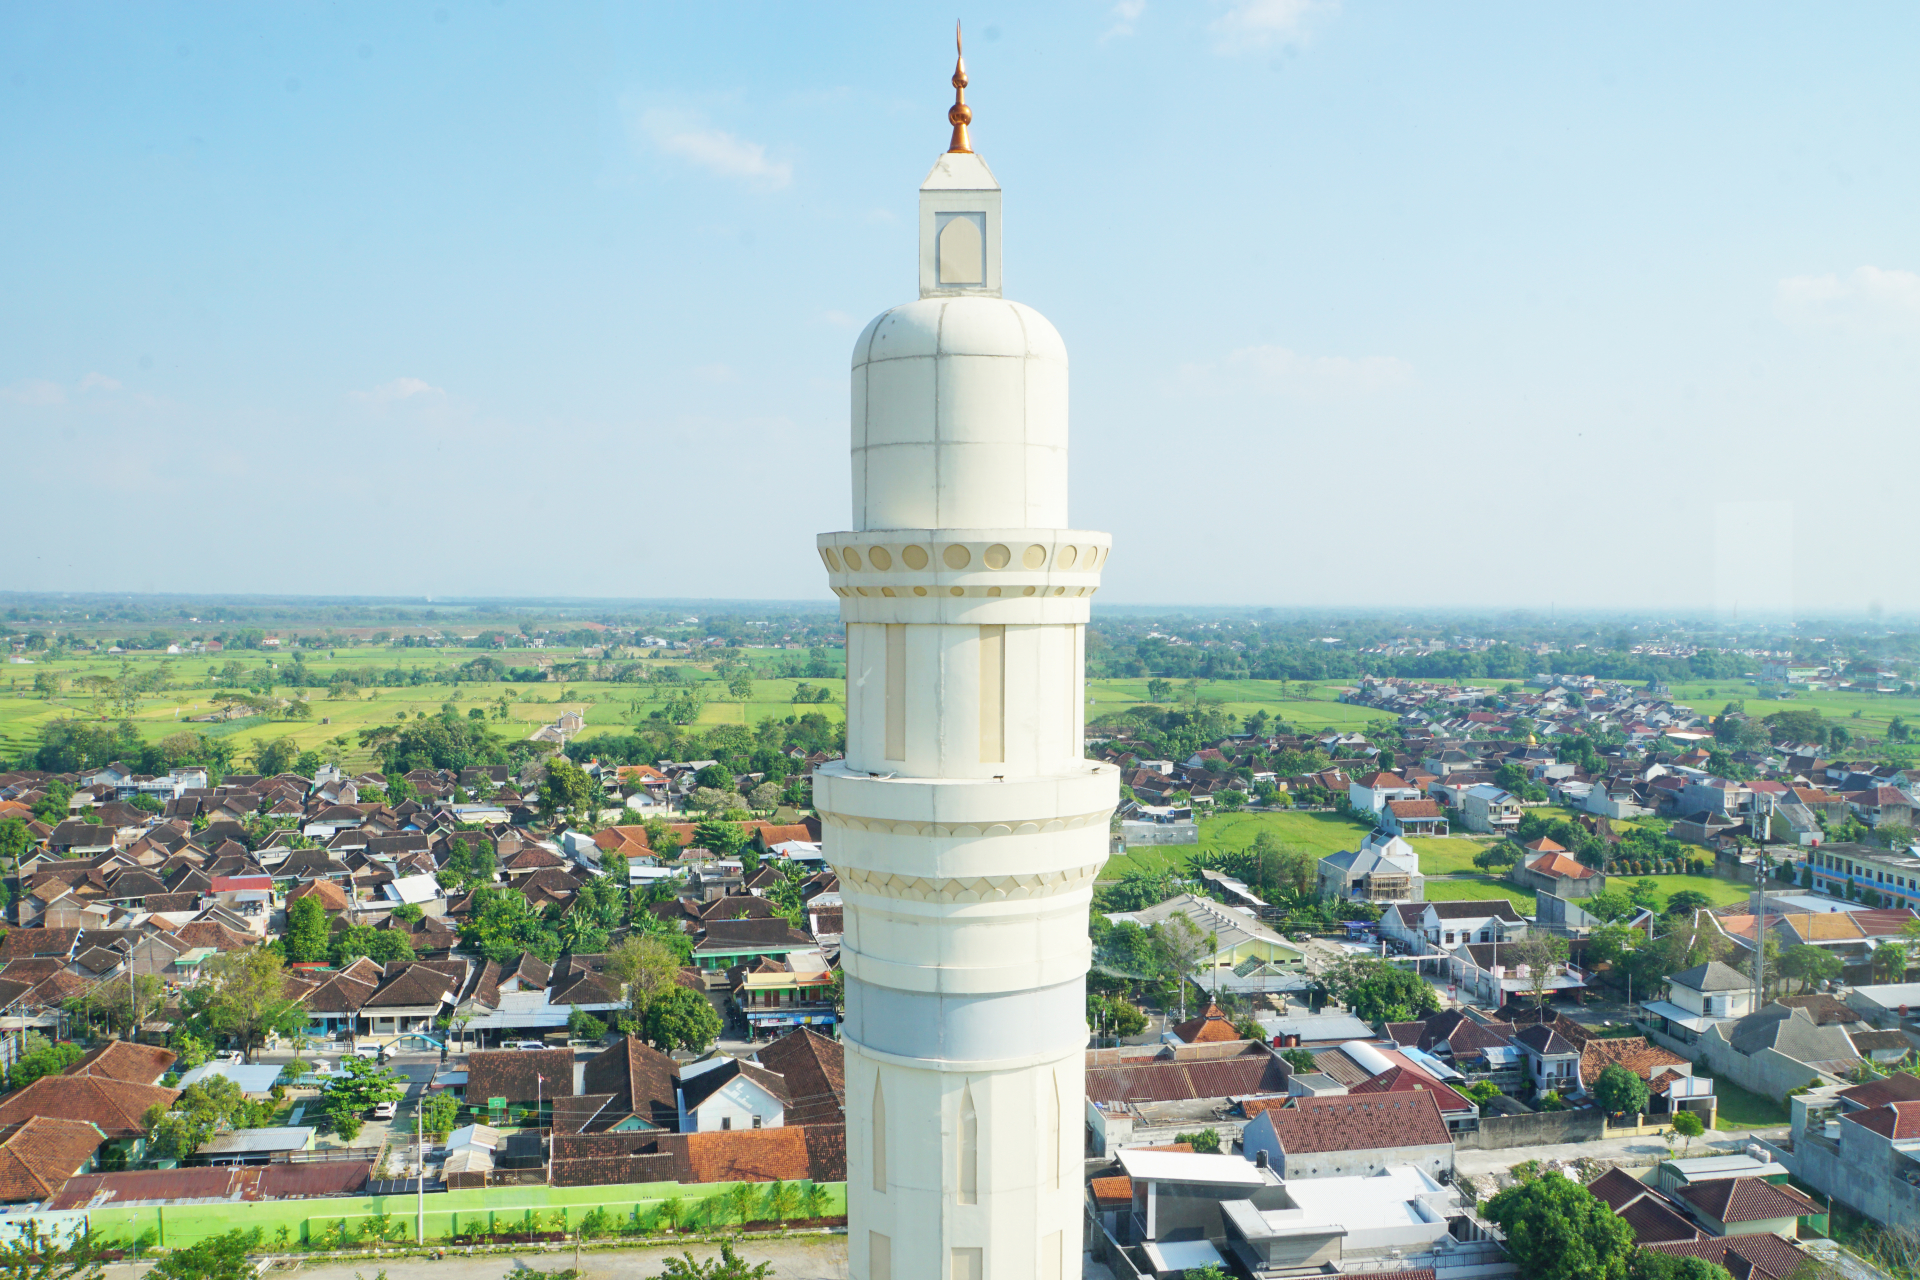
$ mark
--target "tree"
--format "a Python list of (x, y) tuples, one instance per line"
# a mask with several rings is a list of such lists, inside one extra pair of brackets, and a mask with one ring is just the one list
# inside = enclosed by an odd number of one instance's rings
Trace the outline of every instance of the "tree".
[(568, 1023), (569, 1035), (573, 1038), (594, 1041), (601, 1039), (608, 1033), (605, 1022), (581, 1008), (576, 1007), (569, 1014)]
[(719, 1016), (704, 997), (687, 988), (676, 985), (654, 996), (647, 1006), (644, 1017), (644, 1038), (657, 1050), (666, 1054), (680, 1047), (695, 1053), (701, 1053), (718, 1038), (724, 1027)]
[(1319, 1071), (1319, 1067), (1311, 1052), (1303, 1048), (1283, 1049), (1280, 1055), (1295, 1073), (1313, 1073)]
[(29, 1218), (19, 1230), (9, 1234), (0, 1248), (0, 1280), (100, 1280), (104, 1276), (103, 1261), (104, 1246), (97, 1241), (90, 1228), (70, 1239), (63, 1240), (52, 1232), (42, 1230)]
[(1548, 933), (1529, 933), (1524, 939), (1505, 945), (1501, 951), (1501, 960), (1512, 969), (1526, 969), (1521, 976), (1527, 984), (1526, 990), (1538, 1006), (1543, 1007), (1547, 999), (1554, 968), (1566, 960), (1569, 950), (1566, 939)]
[[(676, 986), (681, 960), (660, 940), (636, 930), (609, 954), (606, 963), (606, 972), (624, 987), (629, 1007), (636, 1020), (643, 1020), (648, 1007), (659, 994)], [(658, 920), (652, 913), (643, 910), (641, 914), (645, 919)]]
[(261, 1246), (262, 1234), (258, 1229), (245, 1231), (235, 1230), (185, 1247), (173, 1249), (154, 1264), (148, 1274), (166, 1280), (252, 1280), (258, 1269), (247, 1255)]
[(1606, 923), (1622, 920), (1634, 914), (1637, 909), (1631, 899), (1623, 892), (1609, 889), (1578, 900), (1576, 905), (1582, 910)]
[(1170, 681), (1160, 678), (1152, 678), (1147, 681), (1147, 696), (1149, 701), (1157, 703), (1169, 701), (1172, 694), (1172, 685)]
[(1668, 899), (1664, 914), (1671, 916), (1692, 916), (1695, 912), (1713, 907), (1712, 899), (1705, 893), (1693, 890), (1681, 890), (1671, 895)]
[(1197, 1132), (1185, 1133), (1176, 1133), (1175, 1142), (1190, 1144), (1195, 1154), (1219, 1154), (1221, 1149), (1221, 1139), (1217, 1130), (1210, 1127)]
[(1661, 906), (1661, 895), (1658, 883), (1651, 879), (1642, 878), (1634, 881), (1629, 887), (1629, 895), (1635, 906), (1656, 910)]
[(200, 1013), (214, 1033), (235, 1039), (247, 1061), (270, 1032), (281, 1031), (288, 1034), (308, 1021), (303, 1006), (287, 997), (281, 956), (262, 946), (222, 953), (205, 962), (207, 978), (203, 995), (199, 989)]
[(329, 947), (327, 932), (328, 923), (325, 909), (316, 896), (310, 894), (297, 900), (287, 910), (285, 945), (288, 959), (297, 962), (318, 962), (327, 958)]
[(328, 1112), (337, 1116), (341, 1111), (357, 1115), (382, 1102), (400, 1100), (406, 1093), (406, 1082), (397, 1072), (382, 1067), (372, 1059), (349, 1055), (342, 1061), (340, 1070), (324, 1087), (323, 1098)]
[(604, 795), (600, 785), (579, 766), (563, 758), (555, 758), (548, 763), (538, 790), (540, 810), (544, 816), (552, 817), (565, 811), (577, 821), (584, 817), (589, 820), (597, 813)]
[(1628, 1114), (1643, 1114), (1648, 1105), (1648, 1088), (1644, 1079), (1618, 1063), (1609, 1065), (1602, 1070), (1594, 1085), (1595, 1098), (1608, 1114), (1616, 1117)]
[(21, 1057), (16, 1060), (7, 1074), (8, 1089), (20, 1089), (43, 1077), (58, 1074), (84, 1056), (86, 1052), (77, 1045), (67, 1042), (51, 1044), (44, 1038), (34, 1033), (28, 1033)]
[(1150, 934), (1156, 958), (1163, 969), (1178, 986), (1180, 1012), (1184, 1016), (1186, 980), (1203, 956), (1210, 954), (1207, 935), (1191, 918), (1183, 914), (1175, 914), (1151, 928)]
[(1378, 958), (1356, 957), (1333, 965), (1323, 976), (1323, 982), (1331, 994), (1364, 1021), (1374, 1024), (1415, 1020), (1438, 1011), (1440, 1006), (1438, 996), (1428, 983), (1416, 975)]
[(1877, 979), (1884, 983), (1897, 983), (1904, 977), (1909, 961), (1908, 947), (1899, 943), (1883, 943), (1874, 952), (1872, 958), (1872, 969)]
[(441, 1134), (449, 1132), (454, 1126), (458, 1117), (459, 1101), (449, 1092), (443, 1090), (429, 1094), (419, 1105), (423, 1128), (430, 1133)]
[(258, 772), (269, 777), (289, 771), (298, 758), (299, 748), (291, 737), (283, 737), (270, 742), (257, 742), (250, 756)]
[(665, 1258), (661, 1274), (662, 1280), (762, 1280), (773, 1275), (773, 1263), (765, 1263), (750, 1265), (738, 1256), (730, 1242), (721, 1241), (721, 1257), (697, 1262), (689, 1252), (683, 1252), (682, 1258)]
[(1701, 1258), (1679, 1256), (1645, 1248), (1636, 1248), (1628, 1259), (1628, 1280), (1731, 1280), (1731, 1275), (1725, 1268)]
[(1678, 1110), (1673, 1113), (1672, 1126), (1675, 1132), (1686, 1140), (1686, 1149), (1690, 1150), (1691, 1139), (1702, 1135), (1704, 1131), (1704, 1123), (1695, 1112)]
[(1473, 864), (1481, 870), (1491, 872), (1503, 871), (1517, 864), (1521, 852), (1518, 846), (1509, 841), (1499, 841), (1477, 851), (1473, 856)]
[(1632, 1228), (1584, 1186), (1557, 1174), (1546, 1174), (1502, 1191), (1487, 1202), (1486, 1215), (1505, 1233), (1509, 1255), (1529, 1280), (1626, 1280), (1628, 1258), (1634, 1246)]
[(1844, 970), (1844, 962), (1839, 956), (1822, 947), (1809, 944), (1802, 944), (1787, 948), (1781, 956), (1777, 969), (1781, 975), (1798, 983), (1803, 990), (1819, 983), (1839, 977)]
[(489, 960), (503, 964), (510, 962), (521, 952), (530, 952), (544, 962), (551, 962), (560, 952), (559, 938), (528, 902), (524, 895), (516, 891), (506, 891), (484, 885), (472, 891), (473, 907), (461, 930), (462, 941), (469, 948), (482, 954)]
[(370, 925), (358, 924), (332, 934), (328, 947), (328, 957), (336, 967), (342, 967), (361, 956), (366, 956), (384, 965), (416, 959), (409, 935), (400, 929), (378, 929)]

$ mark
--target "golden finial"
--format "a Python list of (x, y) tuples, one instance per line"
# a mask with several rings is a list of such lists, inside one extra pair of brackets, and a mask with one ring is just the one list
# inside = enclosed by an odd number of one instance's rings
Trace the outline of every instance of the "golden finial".
[(948, 119), (954, 128), (948, 153), (972, 153), (967, 127), (972, 120), (972, 114), (965, 101), (964, 92), (968, 79), (965, 71), (960, 23), (956, 21), (956, 68), (951, 80), (956, 92), (955, 104), (948, 111)]

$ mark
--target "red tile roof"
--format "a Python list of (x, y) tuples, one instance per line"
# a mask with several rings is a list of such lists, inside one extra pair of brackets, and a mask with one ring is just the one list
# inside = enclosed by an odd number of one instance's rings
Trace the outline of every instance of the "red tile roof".
[(97, 1149), (107, 1140), (104, 1134), (90, 1122), (35, 1116), (22, 1124), (0, 1142), (0, 1201), (40, 1201), (55, 1193), (88, 1163)]
[(180, 1091), (156, 1086), (136, 1084), (101, 1076), (49, 1076), (0, 1099), (0, 1124), (22, 1123), (39, 1115), (90, 1122), (110, 1138), (137, 1137), (146, 1133), (141, 1116), (156, 1103), (171, 1105)]
[(63, 1072), (67, 1076), (94, 1075), (145, 1085), (155, 1085), (178, 1058), (177, 1054), (163, 1047), (137, 1044), (124, 1041), (113, 1041), (88, 1053)]
[(1451, 1144), (1451, 1138), (1437, 1101), (1430, 1091), (1369, 1097), (1340, 1096), (1295, 1098), (1291, 1107), (1267, 1111), (1283, 1150), (1290, 1155), (1322, 1152)]
[(1890, 1103), (1872, 1109), (1845, 1115), (1841, 1119), (1851, 1121), (1893, 1140), (1905, 1140), (1920, 1137), (1920, 1101), (1903, 1101)]
[(1793, 1218), (1820, 1212), (1819, 1208), (1810, 1198), (1788, 1186), (1771, 1184), (1757, 1177), (1738, 1177), (1689, 1184), (1679, 1189), (1676, 1195), (1721, 1224), (1735, 1224), (1772, 1219)]

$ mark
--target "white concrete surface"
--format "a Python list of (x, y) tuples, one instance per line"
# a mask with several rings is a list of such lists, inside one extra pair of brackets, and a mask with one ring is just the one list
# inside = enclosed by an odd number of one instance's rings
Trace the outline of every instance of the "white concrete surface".
[(850, 1273), (859, 1280), (1066, 1280), (1082, 1254), (1081, 1116), (1084, 1103), (1086, 916), (1118, 793), (1118, 770), (1084, 759), (1084, 628), (1111, 539), (1067, 526), (1067, 355), (1058, 332), (1034, 310), (1000, 298), (1000, 188), (977, 156), (948, 153), (921, 188), (921, 298), (880, 315), (856, 341), (852, 372), (853, 528), (817, 539), (847, 630), (848, 754), (814, 774), (825, 857), (840, 879), (843, 902)]

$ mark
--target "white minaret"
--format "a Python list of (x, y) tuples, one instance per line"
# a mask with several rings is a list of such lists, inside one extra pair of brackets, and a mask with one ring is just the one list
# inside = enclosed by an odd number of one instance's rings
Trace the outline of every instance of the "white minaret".
[(848, 755), (815, 773), (815, 797), (846, 908), (843, 947), (851, 1274), (858, 1280), (1061, 1280), (1080, 1271), (1088, 904), (1118, 793), (1118, 770), (1083, 758), (1083, 632), (1110, 536), (1067, 528), (1067, 357), (1060, 335), (1037, 311), (1001, 298), (1001, 190), (969, 146), (963, 91), (950, 113), (954, 140), (920, 188), (919, 300), (885, 311), (859, 335), (852, 358), (852, 529), (817, 539), (847, 630)]

